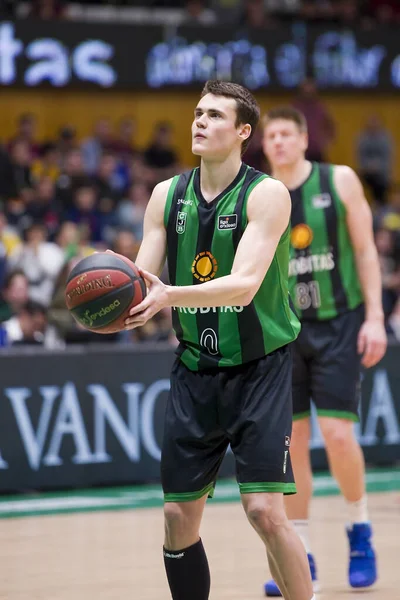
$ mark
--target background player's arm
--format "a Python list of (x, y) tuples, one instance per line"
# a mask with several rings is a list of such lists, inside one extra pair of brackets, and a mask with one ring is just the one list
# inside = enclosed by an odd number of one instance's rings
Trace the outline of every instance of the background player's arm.
[(143, 302), (131, 310), (132, 317), (126, 320), (127, 325), (135, 327), (143, 324), (164, 306), (195, 307), (224, 306), (242, 306), (250, 304), (260, 286), (273, 259), (279, 240), (289, 224), (291, 205), (290, 196), (284, 185), (272, 179), (266, 179), (259, 183), (250, 195), (247, 208), (248, 223), (237, 249), (231, 274), (201, 284), (190, 286), (165, 286), (156, 278), (143, 273), (150, 284), (150, 292)]
[(165, 264), (166, 252), (166, 231), (164, 225), (164, 213), (167, 195), (172, 179), (159, 183), (154, 189), (146, 209), (144, 219), (143, 234), (143, 238), (135, 263), (139, 267), (155, 275), (159, 276)]
[(372, 214), (359, 179), (355, 172), (347, 166), (336, 166), (334, 173), (334, 182), (342, 201), (346, 208), (348, 229), (354, 251), (357, 270), (361, 285), (366, 309), (366, 319), (359, 336), (359, 352), (364, 353), (363, 362), (364, 366), (370, 367), (381, 359), (386, 349), (386, 335), (384, 329), (384, 316), (382, 306), (382, 288), (379, 261), (373, 235), (372, 220)]

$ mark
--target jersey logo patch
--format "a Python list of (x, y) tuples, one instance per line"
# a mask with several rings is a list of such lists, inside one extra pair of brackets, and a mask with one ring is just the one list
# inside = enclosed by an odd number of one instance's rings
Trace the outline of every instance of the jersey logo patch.
[(195, 258), (192, 264), (192, 272), (195, 278), (201, 282), (205, 282), (210, 280), (215, 277), (218, 267), (217, 261), (213, 255), (209, 251), (199, 252)]
[(218, 217), (218, 230), (231, 230), (236, 229), (237, 225), (237, 217), (236, 213), (231, 215), (223, 215)]
[(317, 195), (313, 196), (312, 201), (313, 207), (315, 208), (319, 208), (321, 209), (329, 207), (332, 203), (332, 199), (329, 193), (324, 193)]
[(187, 213), (183, 212), (178, 212), (177, 216), (176, 225), (176, 230), (178, 234), (182, 234), (184, 233), (186, 229)]
[(291, 242), (292, 246), (296, 249), (304, 249), (308, 247), (311, 243), (313, 239), (313, 233), (311, 228), (306, 224), (298, 224), (292, 229), (291, 234)]

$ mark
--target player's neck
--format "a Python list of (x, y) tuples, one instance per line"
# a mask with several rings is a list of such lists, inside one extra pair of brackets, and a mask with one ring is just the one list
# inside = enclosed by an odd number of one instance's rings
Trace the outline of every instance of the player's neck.
[(234, 161), (231, 157), (227, 160), (222, 162), (209, 162), (201, 161), (200, 174), (200, 186), (203, 197), (207, 201), (211, 201), (215, 198), (229, 186), (238, 174), (242, 164), (241, 158), (239, 157)]
[(272, 176), (284, 183), (289, 190), (293, 190), (301, 186), (310, 175), (312, 168), (312, 162), (302, 159), (294, 164), (289, 166), (285, 166), (273, 169)]

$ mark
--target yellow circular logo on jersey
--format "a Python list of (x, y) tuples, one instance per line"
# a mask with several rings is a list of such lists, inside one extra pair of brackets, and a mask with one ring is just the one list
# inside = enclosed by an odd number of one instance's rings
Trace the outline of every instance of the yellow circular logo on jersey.
[(216, 273), (218, 268), (217, 261), (213, 255), (209, 251), (205, 251), (198, 254), (192, 264), (192, 272), (197, 279), (202, 282), (208, 281), (214, 277)]
[(308, 225), (304, 224), (300, 224), (295, 226), (291, 232), (291, 243), (294, 248), (299, 249), (304, 249), (308, 247), (311, 243), (313, 239), (313, 233), (311, 229)]

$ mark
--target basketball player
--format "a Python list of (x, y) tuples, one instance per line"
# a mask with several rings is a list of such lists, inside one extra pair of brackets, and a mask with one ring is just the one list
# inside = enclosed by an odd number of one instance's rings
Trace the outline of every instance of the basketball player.
[[(302, 114), (289, 106), (270, 110), (265, 119), (263, 146), (274, 176), (285, 184), (290, 191), (292, 203), (289, 281), (291, 294), (302, 323), (301, 333), (294, 343), (293, 386), (294, 419), (291, 451), (298, 494), (286, 501), (286, 510), (307, 550), (315, 590), (317, 586), (315, 563), (309, 547), (308, 524), (309, 506), (312, 494), (312, 475), (309, 453), (310, 425), (310, 396), (315, 405), (331, 471), (337, 481), (348, 506), (349, 526), (347, 530), (350, 547), (349, 584), (355, 588), (373, 585), (377, 577), (375, 556), (371, 541), (372, 531), (368, 515), (365, 488), (365, 469), (362, 451), (354, 435), (353, 422), (358, 420), (360, 385), (360, 361), (366, 369), (376, 364), (385, 355), (386, 339), (381, 301), (381, 281), (377, 254), (373, 238), (371, 213), (358, 178), (349, 167), (312, 163), (306, 160), (307, 138), (306, 122)], [(270, 581), (264, 586), (267, 596), (280, 596), (279, 582)]]
[[(271, 570), (287, 600), (309, 600), (314, 596), (305, 550), (285, 514), (283, 494), (295, 493), (289, 454), (291, 427), (291, 352), (288, 345), (298, 335), (299, 323), (289, 307), (287, 275), (289, 255), (290, 196), (282, 184), (246, 166), (240, 159), (259, 121), (259, 109), (252, 95), (240, 85), (209, 81), (195, 110), (192, 128), (192, 152), (201, 157), (201, 167), (156, 185), (148, 205), (144, 222), (144, 237), (136, 262), (147, 282), (149, 291), (143, 302), (132, 310), (126, 322), (127, 328), (141, 326), (163, 307), (172, 307), (174, 328), (179, 341), (178, 357), (172, 370), (170, 394), (166, 410), (161, 469), (165, 506), (164, 563), (173, 600), (208, 600), (210, 587), (210, 572), (199, 529), (207, 497), (212, 496), (220, 464), (230, 442), (236, 461), (236, 469), (243, 507), (250, 522), (265, 544)], [(167, 255), (171, 286), (164, 285), (158, 278)]]

